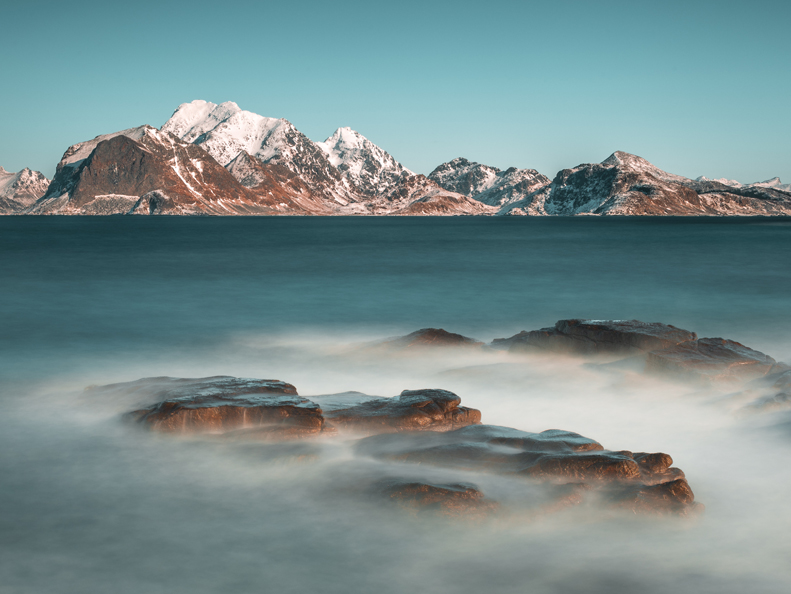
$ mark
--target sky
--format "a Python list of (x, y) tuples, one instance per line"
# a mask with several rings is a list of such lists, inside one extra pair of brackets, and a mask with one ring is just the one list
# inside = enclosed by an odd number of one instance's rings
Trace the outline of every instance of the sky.
[(51, 177), (63, 152), (73, 143), (144, 123), (160, 127), (180, 104), (195, 99), (236, 102), (241, 108), (271, 117), (284, 117), (313, 140), (324, 140), (339, 126), (353, 127), (414, 171), (427, 174), (439, 164), (459, 156), (497, 167), (535, 168), (551, 177), (564, 168), (602, 160), (618, 149), (637, 154), (671, 173), (754, 182), (777, 176), (791, 183), (791, 1), (630, 1), (456, 2), (258, 1), (210, 2), (203, 0), (149, 2), (0, 0), (0, 165), (12, 172), (28, 166)]

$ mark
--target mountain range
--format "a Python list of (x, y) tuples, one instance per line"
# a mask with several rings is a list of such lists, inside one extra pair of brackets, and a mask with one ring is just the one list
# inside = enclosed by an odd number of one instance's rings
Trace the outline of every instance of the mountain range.
[(203, 100), (180, 105), (161, 129), (146, 125), (96, 137), (67, 148), (51, 181), (29, 169), (13, 174), (0, 168), (0, 213), (86, 215), (135, 214), (204, 215), (778, 215), (791, 215), (791, 184), (782, 184), (778, 178), (753, 184), (701, 177), (694, 180), (665, 172), (638, 156), (618, 151), (601, 162), (561, 170), (552, 180), (534, 169), (500, 169), (459, 158), (440, 165), (427, 176), (413, 173), (380, 147), (349, 127), (340, 128), (322, 143), (312, 141), (287, 120), (266, 117), (243, 110), (231, 101), (217, 105)]

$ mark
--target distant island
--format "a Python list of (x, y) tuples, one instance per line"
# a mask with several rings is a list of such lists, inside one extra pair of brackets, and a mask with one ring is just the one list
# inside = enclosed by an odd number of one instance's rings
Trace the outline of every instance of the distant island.
[(368, 139), (350, 128), (340, 128), (324, 142), (313, 142), (285, 119), (268, 118), (241, 109), (233, 102), (218, 104), (198, 100), (180, 105), (160, 130), (148, 125), (103, 135), (67, 148), (52, 180), (28, 168), (14, 174), (0, 167), (0, 214), (49, 215), (113, 215), (117, 214), (200, 215), (388, 215), (411, 216), (431, 215), (558, 216), (588, 215), (709, 216), (791, 216), (791, 184), (782, 184), (778, 178), (747, 185), (730, 180), (690, 179), (663, 171), (642, 158), (619, 150), (600, 163), (584, 164), (558, 172), (553, 180), (533, 169), (500, 169), (458, 158), (440, 165), (427, 176), (413, 173)]

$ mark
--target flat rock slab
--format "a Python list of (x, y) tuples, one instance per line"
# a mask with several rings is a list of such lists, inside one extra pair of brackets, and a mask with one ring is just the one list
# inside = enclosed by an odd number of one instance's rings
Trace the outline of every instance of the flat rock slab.
[(460, 406), (461, 401), (460, 397), (449, 391), (438, 389), (424, 389), (420, 390), (405, 390), (399, 396), (390, 398), (365, 395), (357, 392), (311, 397), (317, 403), (321, 406), (325, 417), (330, 424), (340, 430), (368, 433), (384, 433), (422, 430), (445, 431), (480, 423), (481, 413), (476, 409)]
[(256, 430), (255, 436), (260, 439), (279, 439), (305, 436), (320, 433), (325, 425), (322, 411), (318, 405), (297, 395), (294, 386), (277, 380), (260, 380), (221, 376), (209, 378), (193, 379), (153, 378), (157, 381), (140, 380), (141, 385), (155, 386), (157, 396), (163, 399), (151, 406), (131, 412), (132, 418), (154, 430), (166, 432), (187, 433), (220, 433), (236, 430)]
[(558, 321), (554, 327), (531, 331), (523, 331), (513, 337), (504, 339), (496, 339), (491, 343), (493, 348), (515, 352), (543, 350), (558, 352), (582, 354), (613, 353), (629, 354), (667, 348), (697, 338), (696, 333), (659, 323), (647, 323), (636, 320), (592, 320), (570, 319)]
[(152, 378), (90, 389), (99, 395), (131, 394), (151, 404), (128, 413), (131, 418), (156, 431), (184, 433), (225, 433), (236, 439), (274, 440), (307, 436), (341, 430), (364, 434), (422, 430), (443, 431), (480, 423), (481, 411), (460, 405), (461, 399), (450, 391), (436, 389), (406, 390), (396, 397), (371, 396), (357, 392), (318, 396), (307, 398), (299, 396), (293, 385), (277, 380), (262, 380), (220, 376), (200, 379)]
[(202, 378), (178, 378), (163, 376), (144, 378), (134, 381), (85, 388), (87, 392), (110, 397), (119, 394), (137, 396), (140, 400), (155, 402), (173, 398), (201, 396), (213, 396), (218, 397), (260, 393), (271, 394), (297, 394), (297, 390), (293, 385), (277, 380), (242, 378), (227, 376), (214, 376)]
[[(497, 426), (478, 425), (443, 433), (426, 432), (377, 435), (360, 440), (354, 449), (360, 454), (384, 460), (432, 465), (463, 470), (518, 476), (556, 484), (586, 484), (607, 498), (610, 503), (639, 511), (685, 513), (695, 500), (681, 470), (672, 467), (672, 457), (662, 453), (634, 453), (627, 451), (607, 451), (597, 442), (572, 432), (551, 430), (535, 434)], [(674, 487), (654, 488), (672, 482)], [(576, 487), (573, 495), (578, 496), (580, 492)]]
[(696, 340), (682, 343), (660, 350), (647, 353), (646, 370), (650, 372), (677, 374), (681, 376), (693, 376), (716, 380), (745, 380), (757, 378), (786, 368), (771, 357), (734, 341), (721, 338), (703, 338)]

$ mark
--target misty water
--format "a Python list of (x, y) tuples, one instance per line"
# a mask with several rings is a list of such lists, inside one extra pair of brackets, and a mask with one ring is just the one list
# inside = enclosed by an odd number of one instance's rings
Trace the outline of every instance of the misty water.
[[(744, 418), (729, 390), (648, 377), (638, 371), (562, 356), (521, 356), (482, 351), (393, 356), (365, 351), (360, 344), (435, 326), (485, 341), (551, 325), (562, 318), (635, 319), (668, 323), (706, 335), (730, 338), (791, 363), (791, 223), (788, 219), (414, 218), (76, 218), (2, 217), (0, 229), (0, 593), (403, 592), (787, 592), (791, 583), (790, 431), (774, 427), (772, 417)], [(459, 471), (380, 465), (353, 455), (345, 438), (315, 442), (308, 456), (264, 444), (181, 438), (142, 431), (121, 417), (140, 403), (122, 393), (101, 396), (86, 387), (155, 376), (202, 377), (214, 374), (290, 381), (305, 396), (354, 390), (384, 396), (425, 387), (450, 389), (483, 413), (483, 422), (530, 431), (563, 428), (595, 439), (611, 450), (666, 451), (684, 471), (705, 513), (697, 518), (643, 517), (586, 508), (546, 515), (467, 521), (407, 513), (355, 493), (360, 478), (393, 471), (451, 480), (470, 479)], [(491, 477), (484, 487), (506, 502), (520, 484)]]

